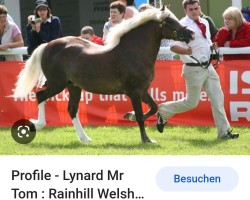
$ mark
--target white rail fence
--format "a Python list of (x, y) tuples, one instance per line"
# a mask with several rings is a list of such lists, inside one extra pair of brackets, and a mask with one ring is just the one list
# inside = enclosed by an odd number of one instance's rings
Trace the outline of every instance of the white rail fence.
[[(219, 50), (220, 54), (250, 54), (250, 47), (235, 48), (221, 47)], [(0, 51), (0, 55), (14, 55), (18, 54), (27, 55), (27, 47), (23, 47), (19, 48), (16, 48), (8, 49), (5, 51)], [(169, 47), (160, 47), (159, 53), (162, 54), (174, 54), (170, 49)]]

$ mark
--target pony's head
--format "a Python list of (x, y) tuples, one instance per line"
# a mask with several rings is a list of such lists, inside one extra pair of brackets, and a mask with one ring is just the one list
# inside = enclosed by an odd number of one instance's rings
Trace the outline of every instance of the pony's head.
[(157, 21), (162, 31), (162, 38), (178, 40), (187, 42), (188, 43), (194, 37), (192, 31), (186, 27), (182, 26), (179, 22), (179, 21), (176, 17), (169, 9), (164, 6), (163, 7), (162, 9), (158, 9), (153, 7), (149, 7), (149, 8), (130, 19), (126, 20), (112, 28), (108, 35), (105, 44), (106, 42), (106, 49), (111, 49), (118, 45), (122, 36), (127, 33), (136, 28), (144, 24), (149, 21)]
[(194, 32), (186, 27), (180, 24), (179, 20), (176, 17), (166, 6), (163, 6), (160, 11), (159, 18), (160, 22), (160, 26), (162, 29), (162, 37), (167, 39), (171, 39), (181, 41), (188, 43), (192, 40), (194, 39)]

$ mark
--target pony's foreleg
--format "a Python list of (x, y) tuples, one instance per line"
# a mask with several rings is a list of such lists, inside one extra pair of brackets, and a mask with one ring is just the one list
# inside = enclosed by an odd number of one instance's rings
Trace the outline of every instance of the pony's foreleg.
[[(158, 106), (157, 105), (153, 99), (148, 92), (147, 90), (143, 95), (142, 97), (142, 101), (147, 104), (150, 108), (145, 114), (144, 112), (143, 119), (144, 120), (145, 120), (149, 117), (156, 113), (157, 111)], [(129, 120), (132, 121), (136, 121), (135, 111), (131, 111), (127, 113), (124, 116), (124, 118)]]
[(145, 126), (143, 118), (143, 114), (141, 102), (142, 97), (138, 94), (132, 94), (134, 95), (130, 96), (133, 107), (135, 111), (135, 114), (136, 120), (138, 124), (140, 129), (141, 139), (141, 140), (144, 144), (145, 142), (150, 143), (157, 143), (153, 140), (149, 139), (149, 138), (146, 133)]
[(37, 120), (33, 119), (30, 119), (30, 120), (35, 126), (36, 130), (40, 130), (41, 129), (46, 125), (45, 114), (45, 101), (44, 101), (38, 104), (38, 118)]
[(74, 127), (78, 135), (79, 140), (84, 142), (88, 142), (92, 141), (92, 139), (88, 137), (86, 133), (82, 127), (82, 126), (78, 117), (78, 113), (75, 118), (74, 117), (72, 121), (74, 126)]

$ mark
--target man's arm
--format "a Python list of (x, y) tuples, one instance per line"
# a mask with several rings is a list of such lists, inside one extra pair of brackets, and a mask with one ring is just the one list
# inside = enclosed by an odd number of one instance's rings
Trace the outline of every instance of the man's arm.
[(177, 45), (173, 46), (169, 49), (172, 51), (177, 54), (186, 55), (191, 55), (192, 54), (192, 50), (191, 47), (187, 48), (182, 47)]

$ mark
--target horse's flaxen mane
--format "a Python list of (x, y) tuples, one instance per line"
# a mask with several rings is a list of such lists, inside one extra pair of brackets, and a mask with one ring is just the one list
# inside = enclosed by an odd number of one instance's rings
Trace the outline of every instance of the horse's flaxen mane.
[(166, 8), (162, 11), (156, 8), (148, 9), (140, 13), (136, 16), (121, 23), (112, 28), (107, 37), (106, 44), (106, 50), (111, 49), (118, 45), (122, 36), (130, 31), (135, 28), (151, 20), (160, 21), (164, 20), (167, 16), (169, 16), (173, 18), (178, 20), (174, 14), (167, 8), (165, 7)]

